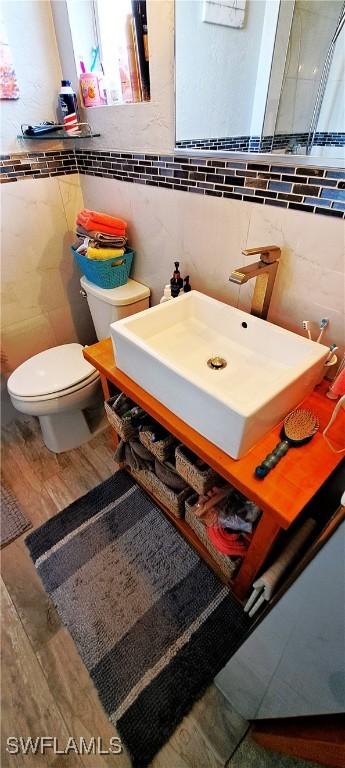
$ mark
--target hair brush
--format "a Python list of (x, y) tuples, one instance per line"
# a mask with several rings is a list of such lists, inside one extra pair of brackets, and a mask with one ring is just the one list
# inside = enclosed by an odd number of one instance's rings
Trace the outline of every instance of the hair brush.
[(281, 431), (281, 440), (272, 452), (268, 454), (262, 463), (256, 467), (255, 472), (256, 477), (261, 479), (265, 478), (271, 469), (275, 467), (282, 457), (286, 454), (290, 447), (298, 447), (303, 445), (310, 441), (319, 428), (319, 419), (312, 411), (304, 409), (297, 409), (289, 414), (285, 419), (283, 427)]

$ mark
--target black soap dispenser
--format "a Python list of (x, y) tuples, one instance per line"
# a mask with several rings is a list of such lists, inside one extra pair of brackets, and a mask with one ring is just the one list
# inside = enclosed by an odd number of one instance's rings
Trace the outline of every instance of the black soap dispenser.
[(190, 279), (189, 275), (187, 275), (184, 279), (184, 284), (183, 289), (184, 293), (190, 292), (192, 289), (192, 288), (189, 281)]
[(175, 263), (175, 269), (173, 273), (173, 275), (170, 282), (171, 288), (171, 294), (173, 298), (177, 297), (179, 295), (180, 291), (180, 290), (183, 286), (183, 280), (181, 277), (179, 270), (179, 262), (177, 261), (173, 263)]

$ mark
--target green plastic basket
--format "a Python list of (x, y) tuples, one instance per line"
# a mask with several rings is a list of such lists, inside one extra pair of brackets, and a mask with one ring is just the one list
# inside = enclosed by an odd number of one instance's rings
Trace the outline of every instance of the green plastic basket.
[(121, 286), (127, 283), (129, 278), (131, 268), (135, 252), (127, 248), (123, 256), (102, 260), (89, 259), (85, 256), (79, 253), (71, 246), (72, 253), (82, 273), (89, 281), (102, 288), (109, 289)]

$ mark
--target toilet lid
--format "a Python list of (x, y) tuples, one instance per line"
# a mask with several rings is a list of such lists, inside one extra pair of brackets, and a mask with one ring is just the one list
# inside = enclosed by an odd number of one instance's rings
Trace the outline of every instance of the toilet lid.
[(72, 343), (55, 347), (44, 351), (32, 357), (19, 366), (9, 377), (7, 386), (10, 393), (22, 397), (31, 397), (56, 393), (69, 388), (84, 380), (94, 373), (96, 369), (84, 359), (82, 352), (83, 346), (77, 343)]

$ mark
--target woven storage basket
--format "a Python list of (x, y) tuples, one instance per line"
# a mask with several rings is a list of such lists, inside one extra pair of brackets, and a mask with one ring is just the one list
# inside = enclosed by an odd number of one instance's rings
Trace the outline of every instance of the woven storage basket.
[(195, 454), (183, 445), (178, 445), (175, 451), (176, 465), (176, 470), (181, 476), (197, 493), (201, 495), (205, 493), (216, 484), (223, 484), (224, 480), (212, 469), (206, 465), (202, 468), (198, 467), (196, 462), (200, 461)]
[(192, 508), (197, 501), (197, 493), (185, 500), (185, 519), (209, 552), (225, 577), (229, 580), (231, 580), (238, 565), (239, 559), (233, 559), (219, 552), (210, 541), (207, 535), (207, 529), (201, 521), (197, 517), (192, 510)]
[(147, 490), (153, 495), (178, 518), (184, 517), (185, 500), (190, 493), (190, 487), (177, 494), (162, 482), (153, 472), (145, 470), (131, 470), (131, 475)]
[[(138, 436), (138, 429), (129, 422), (124, 422), (119, 413), (113, 410), (112, 405), (116, 400), (120, 393), (104, 402), (105, 411), (109, 422), (120, 437), (122, 439), (126, 441)], [(128, 405), (128, 409), (135, 406), (134, 402), (129, 399), (131, 398), (126, 398)]]
[(99, 260), (89, 259), (85, 256), (78, 253), (75, 249), (71, 247), (72, 253), (83, 275), (91, 282), (101, 288), (109, 289), (121, 286), (128, 282), (130, 272), (134, 255), (134, 251), (127, 249), (123, 256), (110, 258), (105, 260)]
[(142, 429), (139, 433), (139, 438), (142, 444), (157, 458), (161, 461), (167, 460), (171, 455), (174, 450), (175, 444), (176, 446), (176, 441), (172, 435), (168, 435), (165, 439), (159, 440), (155, 442), (151, 442), (151, 439), (153, 432), (149, 430)]

